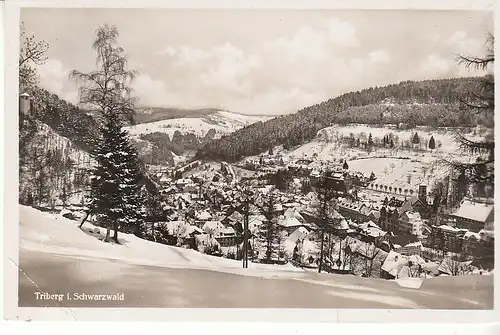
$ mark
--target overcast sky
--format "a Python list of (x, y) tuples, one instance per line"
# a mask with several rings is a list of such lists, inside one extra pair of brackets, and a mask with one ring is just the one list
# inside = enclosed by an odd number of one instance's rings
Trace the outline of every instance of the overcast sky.
[(49, 43), (48, 60), (39, 70), (41, 85), (71, 102), (77, 102), (76, 85), (68, 80), (68, 72), (73, 69), (88, 70), (95, 66), (95, 54), (91, 47), (96, 28), (105, 23), (117, 25), (120, 33), (119, 42), (129, 56), (130, 66), (141, 73), (132, 85), (141, 105), (189, 108), (208, 107), (223, 108), (245, 114), (279, 114), (295, 112), (299, 109), (353, 90), (396, 83), (403, 80), (432, 79), (476, 75), (458, 67), (453, 57), (455, 53), (483, 55), (486, 32), (493, 32), (493, 16), (491, 12), (451, 11), (419, 11), (249, 10), (98, 9), (23, 9), (21, 16), (28, 34), (34, 33), (38, 39), (44, 39)]

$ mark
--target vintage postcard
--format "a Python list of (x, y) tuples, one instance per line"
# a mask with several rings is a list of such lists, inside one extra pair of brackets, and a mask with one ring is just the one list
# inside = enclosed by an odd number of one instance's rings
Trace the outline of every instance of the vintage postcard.
[(76, 6), (60, 2), (8, 1), (6, 9), (6, 133), (4, 245), (5, 305), (8, 319), (260, 321), (480, 322), (496, 320), (494, 223), (495, 197), (495, 84), (494, 77), (496, 4), (492, 2), (438, 2), (433, 6), (411, 2), (339, 2), (334, 6), (323, 2), (234, 4), (221, 2), (192, 4), (149, 2), (125, 9), (117, 0)]

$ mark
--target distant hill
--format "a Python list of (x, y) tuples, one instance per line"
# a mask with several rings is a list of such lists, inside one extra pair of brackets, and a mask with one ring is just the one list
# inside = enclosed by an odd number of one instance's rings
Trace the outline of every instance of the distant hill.
[[(125, 127), (129, 132), (142, 160), (147, 164), (173, 165), (195, 155), (196, 151), (212, 140), (231, 133), (255, 122), (266, 121), (272, 117), (244, 115), (212, 108), (198, 109), (165, 108), (161, 107), (138, 107), (134, 119), (134, 125)], [(28, 93), (32, 96), (37, 120), (53, 129), (55, 133), (68, 139), (79, 149), (90, 153), (99, 136), (98, 125), (95, 115), (68, 102), (40, 87), (35, 87)]]
[(271, 147), (281, 145), (286, 149), (309, 142), (314, 138), (319, 130), (336, 124), (348, 124), (352, 123), (369, 124), (398, 124), (402, 123), (409, 128), (421, 125), (440, 127), (473, 126), (478, 124), (493, 126), (493, 119), (485, 119), (481, 116), (473, 113), (462, 104), (460, 99), (470, 91), (476, 89), (480, 85), (479, 78), (456, 78), (449, 79), (418, 81), (407, 81), (383, 87), (374, 87), (342, 95), (303, 109), (294, 114), (279, 117), (263, 122), (254, 123), (231, 134), (210, 142), (198, 151), (196, 157), (213, 160), (237, 161), (248, 156), (256, 155), (267, 150)]
[(267, 116), (256, 116), (244, 115), (226, 111), (211, 109), (190, 110), (184, 109), (140, 109), (136, 116), (139, 121), (159, 119), (159, 121), (150, 121), (146, 123), (140, 123), (127, 127), (136, 144), (140, 149), (141, 156), (146, 164), (159, 165), (174, 165), (178, 162), (193, 156), (198, 150), (211, 141), (226, 135), (251, 124), (272, 119)]
[[(234, 115), (240, 115), (244, 117), (248, 115), (238, 114), (230, 111), (213, 108), (189, 109), (181, 108), (159, 107), (152, 107), (142, 106), (137, 108), (136, 109), (136, 114), (134, 117), (134, 123), (137, 124), (149, 123), (159, 121), (175, 119), (194, 118), (206, 118), (212, 115), (222, 112)], [(262, 115), (254, 115), (248, 117), (259, 117)]]
[(194, 109), (171, 108), (165, 107), (137, 107), (136, 110), (136, 114), (134, 117), (134, 124), (140, 124), (153, 122), (165, 120), (181, 118), (194, 118), (203, 117), (217, 112), (219, 110), (214, 108)]

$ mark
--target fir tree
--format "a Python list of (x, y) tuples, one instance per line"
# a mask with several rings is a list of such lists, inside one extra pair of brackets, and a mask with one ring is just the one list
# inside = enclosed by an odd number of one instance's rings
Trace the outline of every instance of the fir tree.
[(373, 145), (373, 140), (372, 135), (373, 134), (369, 133), (368, 142), (368, 147), (372, 147)]
[(343, 165), (343, 169), (346, 170), (350, 169), (349, 168), (347, 161), (345, 160)]
[(276, 246), (278, 244), (279, 234), (279, 228), (276, 215), (275, 216), (274, 207), (276, 203), (276, 196), (272, 190), (268, 195), (264, 211), (267, 220), (263, 224), (260, 232), (265, 241), (266, 245), (265, 258), (265, 262), (269, 264), (272, 262), (272, 257), (275, 252)]
[(110, 229), (114, 230), (113, 240), (118, 244), (118, 230), (124, 229), (140, 235), (140, 228), (143, 224), (145, 210), (143, 196), (140, 184), (140, 172), (136, 150), (131, 146), (127, 132), (123, 130), (117, 114), (109, 114), (102, 128), (102, 138), (101, 145), (97, 146), (94, 155), (96, 159), (97, 165), (93, 173), (95, 177), (92, 186), (92, 196), (91, 203), (98, 220), (108, 229), (105, 241), (109, 240)]
[(415, 133), (413, 137), (412, 142), (414, 144), (420, 144), (420, 139), (418, 135), (418, 133)]
[(436, 145), (435, 140), (433, 136), (431, 136), (431, 137), (428, 144), (428, 148), (432, 150), (433, 149), (435, 149)]

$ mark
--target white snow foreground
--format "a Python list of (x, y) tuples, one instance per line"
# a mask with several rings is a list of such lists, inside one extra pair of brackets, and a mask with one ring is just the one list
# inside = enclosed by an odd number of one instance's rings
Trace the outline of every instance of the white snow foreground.
[(95, 258), (117, 260), (132, 264), (166, 267), (171, 268), (204, 269), (235, 274), (271, 278), (281, 277), (290, 278), (297, 278), (305, 274), (304, 270), (288, 265), (279, 265), (257, 264), (249, 262), (249, 269), (243, 269), (241, 261), (234, 260), (202, 254), (194, 250), (175, 247), (149, 241), (142, 239), (130, 234), (119, 233), (119, 238), (121, 245), (106, 243), (97, 238), (104, 237), (106, 229), (97, 227), (88, 222), (83, 225), (83, 231), (78, 228), (78, 222), (67, 219), (61, 215), (46, 213), (27, 206), (20, 206), (20, 235), (19, 248), (23, 250), (66, 255), (78, 258)]

